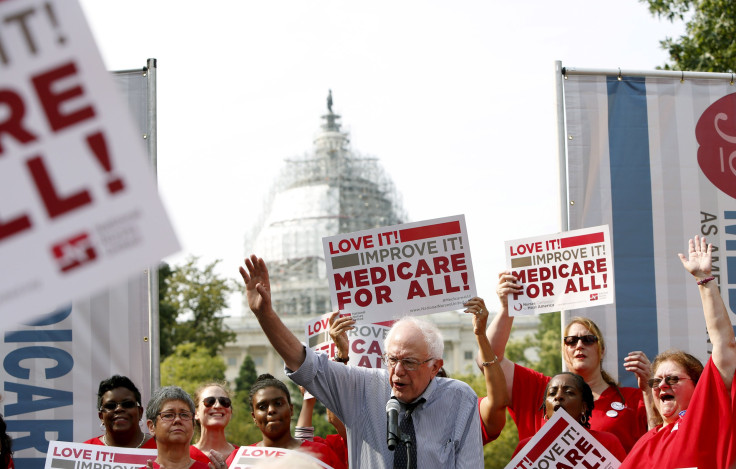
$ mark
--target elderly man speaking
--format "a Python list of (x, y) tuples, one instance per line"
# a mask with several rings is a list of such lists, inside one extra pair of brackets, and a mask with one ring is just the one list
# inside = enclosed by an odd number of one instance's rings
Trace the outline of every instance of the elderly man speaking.
[[(329, 360), (326, 354), (316, 353), (305, 347), (283, 323), (272, 307), (268, 272), (264, 260), (252, 255), (239, 270), (245, 283), (248, 303), (272, 345), (285, 362), (287, 374), (292, 380), (303, 386), (344, 422), (347, 430), (350, 468), (483, 468), (483, 459), (477, 396), (467, 384), (454, 380), (434, 377), (442, 366), (443, 342), (439, 330), (430, 323), (409, 316), (395, 323), (385, 340), (385, 361), (389, 370), (345, 366)], [(403, 439), (409, 441), (408, 450), (400, 438), (394, 451), (389, 450), (387, 443), (387, 401), (398, 399), (399, 425)]]

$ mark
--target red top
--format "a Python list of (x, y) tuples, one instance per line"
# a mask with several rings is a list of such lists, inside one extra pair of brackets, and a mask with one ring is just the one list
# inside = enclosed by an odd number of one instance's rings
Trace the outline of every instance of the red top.
[(736, 432), (733, 427), (736, 417), (736, 387), (732, 384), (730, 393), (714, 364), (710, 358), (696, 386), (685, 414), (675, 423), (654, 428), (639, 440), (620, 467), (620, 469), (649, 467), (666, 468), (684, 468), (688, 467), (709, 468), (727, 468), (736, 467)]
[[(614, 435), (608, 432), (598, 431), (587, 429), (589, 433), (615, 457), (621, 462), (626, 456), (626, 452), (618, 438)], [(515, 450), (512, 456), (512, 458), (531, 440), (531, 436), (520, 441)]]
[(9, 464), (7, 469), (13, 469), (15, 468), (14, 463), (12, 457), (10, 457), (9, 460)]
[[(307, 453), (334, 468), (335, 469), (346, 469), (345, 465), (330, 447), (325, 444), (314, 441), (302, 440), (299, 450)], [(226, 462), (228, 468), (234, 457), (235, 452), (233, 452)], [(251, 446), (258, 446), (261, 442), (250, 445)]]
[(324, 439), (318, 436), (314, 436), (314, 441), (325, 444), (331, 449), (332, 449), (335, 454), (343, 463), (345, 468), (347, 468), (349, 463), (348, 456), (348, 451), (347, 442), (338, 434), (334, 434), (330, 435), (326, 435)]
[[(211, 462), (207, 455), (199, 449), (192, 444), (190, 447), (190, 457), (195, 460), (207, 464)], [(232, 455), (236, 453), (240, 446), (233, 445), (235, 449), (229, 455), (225, 455), (226, 460)]]
[[(157, 447), (155, 439), (151, 437), (144, 444), (139, 447), (142, 449), (156, 449)], [(92, 438), (88, 440), (82, 443), (88, 444), (106, 446), (104, 442), (100, 438), (104, 435), (100, 435), (100, 436)]]
[[(209, 468), (208, 464), (206, 464), (200, 461), (195, 461), (189, 467), (188, 469), (209, 469)], [(159, 464), (154, 461), (152, 465), (154, 469), (158, 469), (162, 467)], [(140, 469), (146, 469), (145, 466)]]
[[(616, 436), (627, 453), (629, 452), (639, 438), (647, 432), (647, 418), (641, 390), (637, 388), (625, 387), (618, 387), (625, 399), (625, 403), (613, 387), (608, 387), (595, 402), (590, 422), (592, 430), (607, 432)], [(545, 424), (544, 413), (539, 409), (545, 398), (544, 394), (547, 384), (551, 378), (528, 368), (515, 364), (511, 402), (509, 411), (517, 426), (520, 440), (532, 437)]]

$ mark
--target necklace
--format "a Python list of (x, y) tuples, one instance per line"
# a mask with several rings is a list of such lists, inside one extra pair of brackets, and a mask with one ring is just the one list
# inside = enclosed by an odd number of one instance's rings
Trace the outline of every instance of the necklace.
[[(142, 433), (142, 438), (138, 445), (134, 448), (140, 448), (146, 440), (146, 434)], [(105, 446), (111, 446), (107, 443), (106, 438), (106, 434), (104, 434), (101, 438), (101, 440)]]

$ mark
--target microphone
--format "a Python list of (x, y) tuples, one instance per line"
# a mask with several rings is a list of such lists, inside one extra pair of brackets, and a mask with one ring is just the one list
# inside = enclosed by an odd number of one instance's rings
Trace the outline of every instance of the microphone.
[(397, 443), (400, 439), (400, 433), (398, 421), (399, 418), (400, 404), (396, 397), (391, 397), (386, 405), (387, 419), (387, 443), (389, 451), (394, 451), (396, 447)]

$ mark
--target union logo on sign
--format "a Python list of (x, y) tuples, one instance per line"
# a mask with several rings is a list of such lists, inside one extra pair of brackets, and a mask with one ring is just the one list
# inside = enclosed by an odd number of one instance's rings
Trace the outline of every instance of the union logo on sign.
[(88, 233), (82, 233), (73, 236), (52, 246), (52, 252), (61, 271), (66, 272), (81, 266), (96, 259), (97, 255), (90, 239)]
[(598, 293), (594, 293), (590, 294), (590, 301), (593, 301), (598, 300)]

